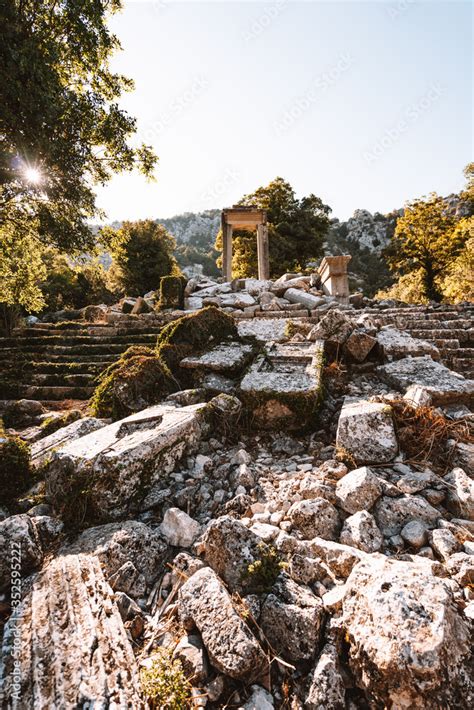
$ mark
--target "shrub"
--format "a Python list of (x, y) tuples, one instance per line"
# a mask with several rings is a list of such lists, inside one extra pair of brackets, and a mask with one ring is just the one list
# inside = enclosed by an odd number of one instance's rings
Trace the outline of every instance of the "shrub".
[(140, 673), (142, 689), (150, 708), (154, 710), (162, 709), (169, 710), (183, 710), (191, 705), (191, 688), (184, 674), (183, 669), (178, 659), (173, 660), (170, 652), (160, 648), (152, 657), (150, 667), (142, 669)]
[(8, 438), (0, 443), (0, 502), (4, 503), (8, 503), (26, 490), (33, 482), (30, 461), (30, 447), (18, 437)]
[(258, 547), (259, 558), (248, 565), (242, 576), (247, 588), (254, 593), (259, 594), (268, 593), (275, 582), (277, 577), (285, 567), (285, 563), (281, 561), (275, 548), (262, 543), (260, 543)]

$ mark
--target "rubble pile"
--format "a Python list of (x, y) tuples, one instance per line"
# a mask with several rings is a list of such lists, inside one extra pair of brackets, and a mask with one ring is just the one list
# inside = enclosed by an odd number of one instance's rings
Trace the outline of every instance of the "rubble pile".
[[(273, 317), (237, 317), (230, 331), (215, 338), (202, 335), (199, 347), (187, 347), (182, 321), (173, 325), (174, 339), (159, 338), (175, 379), (190, 384), (115, 422), (86, 416), (34, 441), (30, 452), (36, 485), (0, 510), (0, 612), (3, 620), (0, 698), (11, 699), (19, 682), (19, 707), (191, 707), (261, 709), (466, 708), (474, 706), (472, 634), (474, 627), (474, 382), (447, 367), (436, 344), (383, 322), (373, 308), (340, 307), (318, 291), (312, 278), (288, 275), (271, 284), (245, 280), (245, 289), (199, 282), (188, 288), (188, 307), (214, 306), (232, 312), (254, 308)], [(21, 544), (21, 603), (13, 605), (11, 549)], [(283, 311), (296, 315), (301, 308), (323, 308), (317, 317), (277, 317)], [(15, 409), (32, 418), (44, 415), (43, 411), (23, 404)], [(24, 418), (15, 433), (31, 432), (31, 418)], [(15, 639), (19, 637), (24, 651), (15, 666)]]

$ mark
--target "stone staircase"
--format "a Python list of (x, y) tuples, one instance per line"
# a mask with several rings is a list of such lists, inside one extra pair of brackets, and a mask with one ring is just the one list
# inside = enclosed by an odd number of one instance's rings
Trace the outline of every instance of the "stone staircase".
[(31, 327), (15, 330), (10, 338), (0, 338), (0, 400), (24, 398), (48, 402), (68, 400), (88, 400), (94, 389), (94, 378), (132, 345), (144, 345), (153, 347), (163, 324), (163, 317), (151, 318), (122, 318), (119, 323), (100, 323), (74, 322), (65, 324), (39, 323)]
[[(69, 322), (60, 324), (38, 323), (31, 327), (16, 330), (11, 338), (0, 338), (0, 400), (27, 398), (49, 403), (67, 400), (87, 400), (93, 392), (95, 377), (132, 345), (154, 346), (158, 334), (164, 324), (178, 317), (178, 312), (163, 314), (148, 314), (140, 316), (121, 316), (106, 323)], [(413, 337), (425, 339), (435, 344), (440, 350), (442, 363), (467, 377), (474, 379), (474, 304), (460, 306), (442, 306), (437, 308), (421, 306), (394, 308), (367, 307), (363, 309), (350, 311), (351, 316), (372, 315), (379, 321), (410, 333)], [(262, 312), (254, 314), (256, 319), (301, 319), (317, 322), (325, 313), (302, 309), (294, 312)], [(242, 312), (237, 315), (238, 321), (249, 320), (249, 315)]]
[(474, 379), (474, 304), (458, 306), (443, 306), (436, 308), (421, 306), (416, 306), (401, 308), (390, 308), (383, 310), (372, 308), (367, 308), (357, 312), (361, 314), (372, 314), (384, 324), (390, 324), (401, 330), (405, 331), (414, 337), (426, 340), (434, 344), (439, 348), (442, 362), (451, 369), (460, 373), (466, 378)]

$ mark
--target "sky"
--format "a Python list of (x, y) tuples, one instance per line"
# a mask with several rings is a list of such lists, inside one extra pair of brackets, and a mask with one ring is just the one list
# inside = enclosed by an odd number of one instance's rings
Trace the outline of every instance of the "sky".
[(122, 44), (122, 51), (114, 56), (112, 68), (134, 79), (136, 89), (122, 98), (121, 106), (138, 119), (137, 141), (152, 145), (159, 158), (153, 184), (137, 173), (115, 176), (107, 186), (98, 189), (98, 205), (107, 212), (107, 220), (154, 218), (229, 206), (279, 175), (290, 182), (299, 198), (313, 192), (332, 208), (332, 216), (347, 220), (357, 208), (386, 213), (433, 191), (446, 195), (464, 187), (463, 167), (472, 159), (473, 135), (473, 4), (469, 2), (421, 0), (326, 2), (306, 0), (183, 2), (176, 0), (125, 0), (124, 10), (109, 22)]

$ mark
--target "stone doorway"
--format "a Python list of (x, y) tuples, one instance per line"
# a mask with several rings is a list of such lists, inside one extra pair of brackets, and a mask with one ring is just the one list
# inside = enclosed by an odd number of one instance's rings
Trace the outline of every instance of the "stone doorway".
[(223, 240), (223, 248), (222, 263), (223, 275), (227, 282), (232, 280), (232, 240), (233, 230), (256, 231), (257, 239), (258, 271), (258, 279), (269, 279), (270, 274), (269, 255), (268, 230), (266, 211), (252, 206), (246, 207), (236, 206), (231, 208), (227, 208), (222, 211), (221, 221)]

